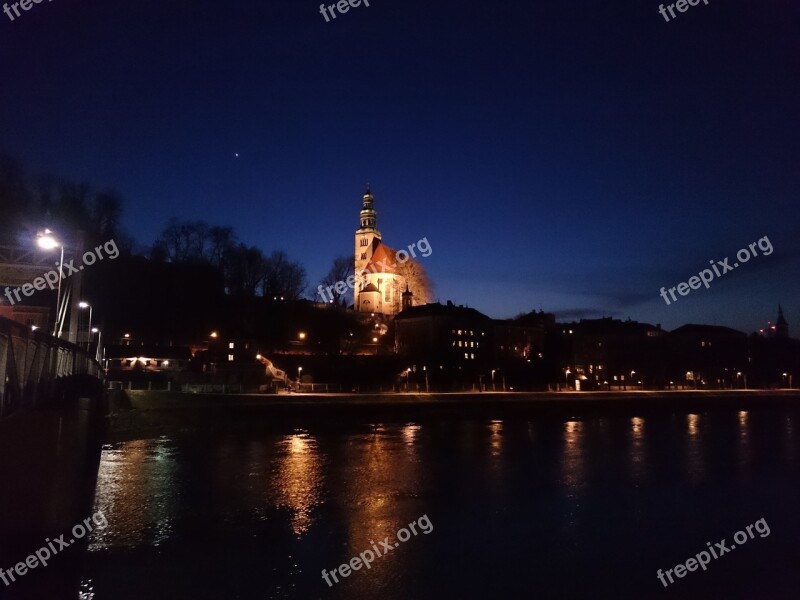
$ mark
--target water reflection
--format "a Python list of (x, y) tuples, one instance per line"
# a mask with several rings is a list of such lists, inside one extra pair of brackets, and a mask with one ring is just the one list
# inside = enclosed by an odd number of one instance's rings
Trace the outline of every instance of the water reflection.
[(584, 486), (585, 466), (582, 443), (584, 424), (579, 421), (572, 420), (566, 422), (564, 426), (563, 440), (564, 444), (561, 460), (561, 468), (564, 481), (570, 496)]
[(300, 536), (307, 531), (313, 522), (312, 512), (322, 501), (322, 473), (318, 443), (314, 437), (306, 433), (295, 433), (284, 437), (276, 443), (276, 458), (277, 468), (270, 487), (274, 490), (274, 500), (277, 507), (288, 508), (291, 512), (291, 526), (295, 535)]
[(694, 484), (704, 479), (705, 469), (700, 429), (700, 417), (696, 414), (687, 414), (686, 460), (686, 469), (688, 477)]
[[(421, 441), (431, 436), (420, 436), (421, 426), (412, 423), (400, 426), (373, 427), (371, 433), (353, 435), (342, 448), (342, 455), (337, 458), (337, 487), (331, 490), (332, 500), (337, 506), (347, 508), (341, 515), (346, 531), (346, 543), (338, 547), (339, 557), (331, 557), (332, 563), (342, 562), (387, 537), (394, 539), (397, 531), (421, 515), (418, 499), (422, 494), (420, 472), (425, 467), (419, 457)], [(348, 583), (355, 596), (369, 597), (367, 590), (373, 591), (390, 585), (410, 568), (408, 561), (413, 559), (413, 553), (401, 550), (388, 561), (377, 560), (370, 570), (368, 577), (351, 577)]]
[(503, 444), (503, 422), (500, 420), (494, 420), (489, 424), (491, 452), (492, 456), (500, 456)]
[(630, 451), (631, 473), (633, 479), (639, 481), (645, 478), (647, 474), (647, 460), (644, 442), (644, 433), (645, 419), (638, 417), (633, 417), (630, 421), (631, 428), (630, 433), (631, 447)]
[(749, 415), (748, 411), (739, 411), (738, 416), (739, 425), (738, 450), (739, 465), (743, 467), (749, 466), (751, 461), (751, 446), (749, 438), (749, 427), (748, 425)]
[(412, 458), (416, 457), (418, 447), (417, 438), (421, 430), (421, 426), (413, 423), (407, 423), (402, 429), (402, 434), (405, 444), (406, 451)]
[(175, 480), (177, 466), (173, 449), (168, 437), (152, 440), (139, 440), (123, 443), (114, 448), (105, 448), (102, 453), (98, 474), (94, 511), (102, 511), (110, 525), (104, 529), (95, 529), (89, 549), (95, 550), (119, 546), (127, 547), (144, 544), (159, 545), (173, 534), (173, 517), (181, 499)]
[(699, 416), (696, 414), (688, 414), (687, 417), (688, 432), (690, 436), (697, 436), (699, 432), (698, 429)]
[(93, 581), (92, 579), (88, 579), (80, 582), (78, 596), (79, 600), (91, 600), (95, 597)]

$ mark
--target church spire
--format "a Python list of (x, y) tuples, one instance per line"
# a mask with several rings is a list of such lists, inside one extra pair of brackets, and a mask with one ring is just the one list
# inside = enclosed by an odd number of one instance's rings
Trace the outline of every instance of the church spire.
[(365, 193), (362, 198), (363, 204), (360, 213), (361, 230), (366, 229), (372, 230), (376, 229), (377, 218), (377, 214), (374, 208), (374, 198), (371, 192), (369, 183), (367, 183), (367, 188)]

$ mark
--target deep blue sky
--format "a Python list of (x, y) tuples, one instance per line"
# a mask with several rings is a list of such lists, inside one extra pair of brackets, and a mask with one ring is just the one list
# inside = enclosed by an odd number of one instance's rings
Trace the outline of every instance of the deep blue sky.
[[(51, 172), (118, 190), (125, 197), (125, 225), (141, 244), (150, 244), (171, 216), (233, 226), (242, 240), (268, 251), (279, 247), (304, 264), (315, 285), (336, 255), (351, 253), (365, 181), (371, 181), (384, 240), (398, 249), (427, 236), (434, 252), (423, 262), (436, 285), (436, 294), (500, 318), (540, 307), (564, 317), (611, 315), (675, 327), (688, 322), (716, 323), (750, 331), (774, 316), (781, 301), (794, 333), (800, 332), (800, 239), (797, 234), (800, 145), (800, 6), (789, 0), (708, 0), (665, 23), (654, 0), (552, 1), (374, 0), (326, 24), (315, 0), (213, 2), (206, 0), (56, 0), (36, 5), (13, 22), (0, 12), (0, 149), (17, 156), (32, 172)], [(776, 249), (669, 306), (657, 295), (661, 286), (670, 287), (766, 235)]]

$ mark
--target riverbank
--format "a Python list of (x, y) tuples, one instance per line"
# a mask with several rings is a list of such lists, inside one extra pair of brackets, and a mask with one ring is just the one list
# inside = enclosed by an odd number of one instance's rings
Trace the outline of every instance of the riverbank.
[(131, 410), (112, 410), (109, 429), (110, 441), (147, 437), (199, 430), (235, 430), (243, 427), (323, 425), (348, 420), (376, 420), (399, 421), (438, 418), (489, 418), (572, 417), (627, 414), (643, 416), (651, 413), (726, 410), (755, 410), (785, 407), (800, 407), (800, 390), (733, 390), (723, 391), (540, 392), (399, 394), (300, 394), (276, 395), (242, 394), (193, 394), (174, 392), (128, 391)]

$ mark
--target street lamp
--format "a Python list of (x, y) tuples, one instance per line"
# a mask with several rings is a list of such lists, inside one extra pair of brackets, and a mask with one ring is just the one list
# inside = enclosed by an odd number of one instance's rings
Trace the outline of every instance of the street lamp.
[(90, 344), (91, 333), (92, 329), (92, 325), (93, 307), (88, 303), (84, 301), (80, 301), (78, 305), (81, 309), (89, 308), (89, 322), (88, 327), (89, 335), (87, 335), (87, 352), (88, 352)]
[(306, 336), (306, 333), (301, 331), (302, 332), (299, 332), (298, 336), (300, 340), (305, 340)]
[(99, 329), (95, 327), (90, 329), (90, 333), (98, 333), (98, 339), (95, 356), (95, 359), (98, 363), (100, 360), (100, 349), (101, 345), (102, 333)]
[(491, 375), (492, 385), (493, 391), (496, 391), (495, 386), (495, 375), (496, 369), (494, 369), (491, 371)]
[(64, 246), (56, 240), (51, 230), (46, 229), (37, 235), (37, 244), (41, 249), (50, 250), (60, 247), (60, 259), (57, 298), (56, 311), (56, 316), (53, 333), (55, 337), (59, 329), (58, 324), (59, 320), (61, 297), (61, 287), (64, 256)]
[(744, 376), (742, 372), (737, 372), (737, 377), (743, 377), (744, 389), (747, 389), (747, 384), (746, 373)]

